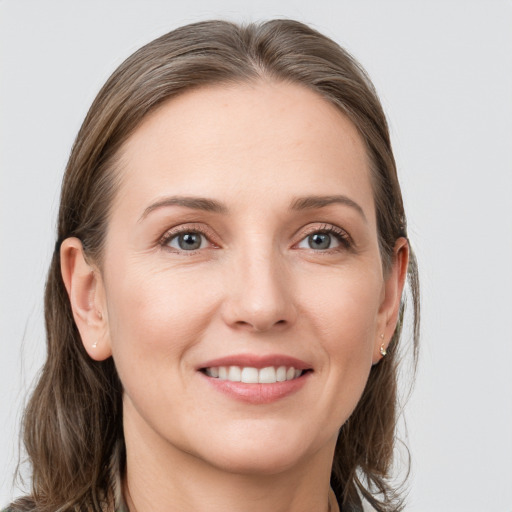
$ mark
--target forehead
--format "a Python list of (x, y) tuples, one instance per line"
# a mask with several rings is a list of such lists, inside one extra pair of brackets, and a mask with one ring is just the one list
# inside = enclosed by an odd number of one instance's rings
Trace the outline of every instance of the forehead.
[(339, 109), (318, 94), (302, 86), (288, 83), (262, 81), (248, 84), (210, 86), (190, 91), (168, 101), (146, 117), (121, 149), (121, 195), (145, 195), (147, 200), (169, 193), (178, 194), (198, 194), (223, 198), (231, 195), (242, 202), (256, 194), (287, 197), (291, 195), (348, 193), (373, 212), (373, 202), (368, 161), (364, 143), (355, 126)]

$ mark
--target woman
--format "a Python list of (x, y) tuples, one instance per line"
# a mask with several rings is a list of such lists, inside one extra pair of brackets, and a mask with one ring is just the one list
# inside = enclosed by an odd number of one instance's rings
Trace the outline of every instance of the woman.
[(402, 292), (408, 275), (412, 292), (416, 348), (418, 328), (418, 285), (415, 261), (407, 237), (405, 216), (384, 114), (369, 79), (355, 61), (335, 43), (298, 22), (282, 20), (242, 27), (218, 20), (186, 26), (151, 42), (126, 60), (105, 84), (89, 111), (72, 150), (63, 183), (56, 249), (50, 268), (45, 300), (49, 355), (25, 415), (24, 440), (33, 469), (32, 494), (11, 505), (12, 510), (191, 510), (356, 511), (367, 501), (378, 511), (400, 510), (401, 500), (389, 482), (396, 417), (396, 366), (403, 311)]

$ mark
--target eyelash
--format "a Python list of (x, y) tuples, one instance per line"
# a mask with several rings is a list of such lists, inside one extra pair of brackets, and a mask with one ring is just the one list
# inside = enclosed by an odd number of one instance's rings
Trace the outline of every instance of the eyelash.
[[(318, 253), (328, 253), (337, 252), (343, 249), (348, 250), (353, 249), (354, 243), (350, 235), (344, 230), (333, 225), (325, 224), (320, 227), (314, 226), (306, 231), (298, 242), (293, 245), (296, 245), (314, 234), (325, 234), (334, 236), (343, 248), (338, 247), (322, 250), (310, 249)], [(169, 244), (173, 239), (182, 234), (194, 233), (205, 237), (208, 242), (216, 248), (220, 247), (211, 241), (214, 233), (202, 226), (192, 225), (183, 225), (168, 231), (159, 239), (159, 245), (173, 252), (188, 253), (190, 256), (202, 249), (190, 250), (183, 250), (179, 251), (173, 248), (170, 248)]]

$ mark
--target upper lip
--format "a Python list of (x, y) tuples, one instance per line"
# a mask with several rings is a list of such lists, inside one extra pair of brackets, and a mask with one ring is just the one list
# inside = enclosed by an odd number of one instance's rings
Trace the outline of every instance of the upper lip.
[(198, 370), (207, 368), (225, 366), (253, 367), (259, 369), (267, 367), (279, 367), (281, 366), (292, 367), (299, 370), (305, 370), (312, 369), (311, 365), (302, 360), (287, 355), (279, 354), (265, 355), (243, 354), (237, 354), (235, 355), (225, 356), (207, 361), (201, 364), (197, 368)]

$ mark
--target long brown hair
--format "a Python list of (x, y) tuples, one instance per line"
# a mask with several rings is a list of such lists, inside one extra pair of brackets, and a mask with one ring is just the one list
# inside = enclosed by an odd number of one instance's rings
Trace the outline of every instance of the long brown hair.
[[(24, 416), (24, 442), (32, 467), (32, 493), (12, 505), (17, 510), (35, 510), (43, 512), (95, 510), (114, 510), (119, 494), (119, 475), (123, 468), (122, 389), (113, 360), (97, 362), (89, 358), (82, 345), (61, 276), (58, 246), (65, 237), (76, 236), (82, 241), (87, 257), (101, 267), (102, 250), (110, 208), (117, 188), (116, 157), (120, 147), (148, 113), (180, 92), (205, 85), (248, 82), (263, 78), (302, 84), (334, 104), (352, 120), (365, 142), (370, 161), (380, 246), (384, 271), (390, 267), (395, 241), (400, 237), (407, 237), (406, 220), (385, 116), (370, 80), (356, 61), (333, 41), (299, 22), (288, 20), (276, 20), (242, 26), (223, 21), (200, 22), (177, 29), (144, 46), (127, 59), (112, 75), (96, 97), (76, 138), (63, 181), (58, 222), (57, 247), (50, 266), (45, 295), (45, 316), (47, 335), (47, 359)], [(386, 357), (372, 368), (366, 388), (356, 409), (340, 431), (333, 464), (331, 483), (345, 512), (362, 510), (360, 495), (364, 496), (379, 512), (401, 510), (401, 499), (388, 480), (394, 449), (397, 414), (397, 362), (404, 307), (402, 302), (400, 318)], [(417, 347), (419, 328), (419, 290), (416, 264), (412, 249), (408, 272), (412, 306), (414, 355)]]

